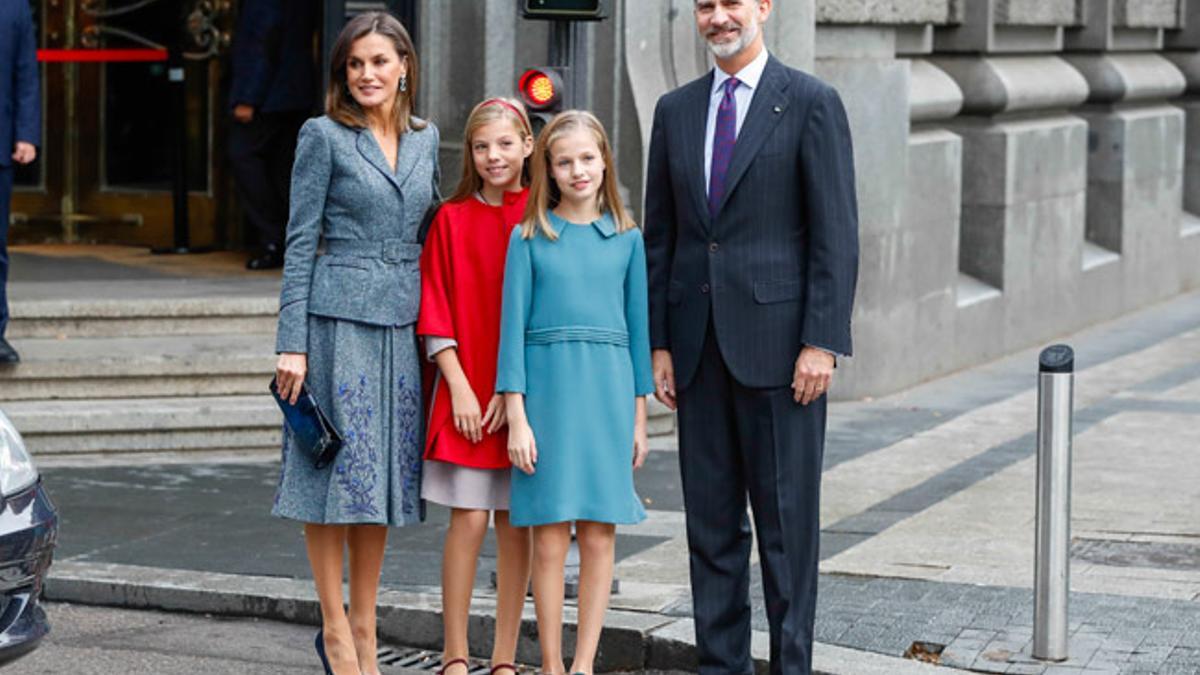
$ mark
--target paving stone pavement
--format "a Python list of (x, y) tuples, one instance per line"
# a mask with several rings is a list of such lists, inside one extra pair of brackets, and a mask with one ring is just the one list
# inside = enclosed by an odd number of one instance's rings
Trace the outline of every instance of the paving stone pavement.
[[(899, 657), (917, 641), (941, 646), (941, 664), (983, 672), (1042, 673), (1200, 673), (1200, 449), (1195, 430), (1200, 422), (1200, 294), (1192, 294), (1066, 339), (1077, 350), (1071, 626), (1071, 659), (1061, 664), (1036, 663), (1029, 654), (1032, 631), (1033, 503), (1036, 350), (1023, 353), (882, 399), (832, 404), (822, 499), (822, 570), (816, 631), (820, 642)], [(61, 560), (305, 579), (308, 573), (298, 529), (267, 516), (278, 468), (271, 462), (205, 462), (175, 457), (133, 465), (57, 462), (44, 475), (64, 514)], [(643, 525), (620, 529), (617, 572), (622, 586), (612, 605), (618, 610), (676, 617), (690, 616), (682, 506), (675, 455), (667, 443), (654, 452), (636, 480), (651, 515)], [(436, 588), (445, 514), (432, 508), (429, 523), (393, 531), (384, 580), (391, 588)], [(751, 577), (755, 630), (766, 630), (761, 578), (756, 568)], [(478, 596), (485, 599), (495, 550), (489, 540), (479, 571)]]

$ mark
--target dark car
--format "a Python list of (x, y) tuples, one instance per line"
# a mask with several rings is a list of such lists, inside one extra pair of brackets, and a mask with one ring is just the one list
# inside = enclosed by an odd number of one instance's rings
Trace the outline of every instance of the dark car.
[(6, 416), (0, 411), (0, 665), (8, 663), (33, 650), (50, 629), (45, 613), (39, 602), (44, 581), (50, 565), (58, 531), (57, 514), (19, 434)]

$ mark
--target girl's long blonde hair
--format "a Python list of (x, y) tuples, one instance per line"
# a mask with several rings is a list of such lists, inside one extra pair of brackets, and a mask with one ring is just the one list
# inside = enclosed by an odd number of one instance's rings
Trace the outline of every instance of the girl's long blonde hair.
[(604, 180), (598, 195), (600, 213), (611, 211), (618, 232), (624, 232), (637, 227), (625, 208), (619, 193), (616, 169), (607, 135), (601, 122), (590, 112), (578, 110), (569, 110), (556, 115), (540, 132), (532, 157), (531, 182), (527, 205), (522, 224), (522, 238), (531, 239), (539, 233), (552, 241), (557, 239), (557, 234), (549, 222), (546, 212), (559, 204), (561, 193), (551, 174), (550, 150), (554, 143), (564, 136), (580, 129), (586, 129), (594, 135), (605, 167)]
[[(471, 112), (466, 123), (463, 138), (463, 165), (461, 177), (455, 191), (446, 201), (451, 202), (459, 202), (472, 197), (483, 188), (484, 182), (474, 165), (472, 139), (477, 131), (488, 124), (503, 119), (509, 120), (517, 131), (523, 142), (532, 136), (530, 121), (522, 103), (512, 98), (492, 97), (478, 104)], [(522, 186), (529, 185), (529, 161), (527, 157), (522, 168)]]

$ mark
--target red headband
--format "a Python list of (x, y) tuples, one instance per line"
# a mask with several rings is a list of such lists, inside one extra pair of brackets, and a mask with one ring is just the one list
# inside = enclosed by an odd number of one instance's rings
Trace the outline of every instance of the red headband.
[(525, 117), (518, 108), (507, 101), (499, 98), (494, 98), (484, 101), (480, 106), (499, 105), (505, 107), (515, 114), (528, 134), (532, 135), (532, 132), (527, 122)]

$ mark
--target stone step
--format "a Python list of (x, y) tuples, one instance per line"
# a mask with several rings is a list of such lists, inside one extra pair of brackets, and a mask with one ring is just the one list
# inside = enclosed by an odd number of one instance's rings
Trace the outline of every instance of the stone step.
[[(22, 363), (0, 370), (0, 403), (29, 402), (28, 411), (50, 403), (63, 402), (62, 410), (83, 416), (130, 413), (103, 406), (106, 399), (252, 396), (272, 404), (265, 391), (274, 371), (273, 334), (254, 333), (240, 335), (105, 337), (56, 339), (40, 338), (12, 340), (22, 355)], [(674, 414), (650, 397), (648, 431), (651, 436), (671, 435), (675, 427)], [(194, 441), (199, 447), (214, 442), (201, 438), (202, 431)], [(141, 421), (121, 430), (141, 429)], [(275, 414), (274, 405), (267, 405), (268, 412)], [(225, 447), (244, 447), (236, 443)], [(96, 405), (96, 413), (88, 412)], [(204, 424), (193, 428), (206, 429)]]
[(274, 335), (261, 333), (237, 335), (109, 337), (56, 339), (40, 338), (11, 340), (23, 357), (20, 363), (0, 370), (0, 401), (55, 399), (91, 399), (258, 394), (265, 392), (274, 370)]
[(91, 299), (63, 300), (16, 300), (11, 303), (11, 320), (7, 332), (9, 338), (57, 338), (234, 334), (245, 333), (275, 333), (279, 297), (272, 295), (241, 297)]
[(270, 395), (173, 398), (102, 399), (86, 401), (45, 400), (5, 402), (2, 409), (22, 434), (28, 448), (35, 454), (163, 452), (279, 449), (282, 417)]

